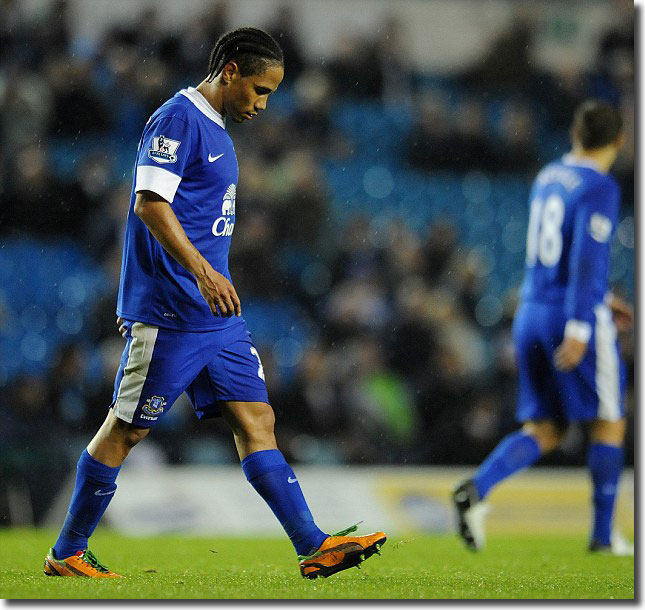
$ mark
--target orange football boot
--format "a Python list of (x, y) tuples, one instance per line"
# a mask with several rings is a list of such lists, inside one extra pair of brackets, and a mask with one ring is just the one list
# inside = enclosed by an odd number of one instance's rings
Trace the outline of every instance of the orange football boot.
[(111, 571), (100, 563), (94, 555), (89, 549), (83, 550), (79, 550), (76, 554), (61, 560), (54, 558), (53, 548), (49, 550), (45, 559), (44, 566), (44, 573), (49, 576), (63, 576), (97, 578), (121, 578), (122, 576)]
[(346, 535), (357, 530), (357, 524), (347, 529), (328, 537), (314, 554), (307, 556), (298, 556), (301, 575), (305, 578), (314, 579), (320, 577), (327, 577), (335, 573), (355, 566), (360, 568), (360, 564), (375, 553), (380, 554), (380, 549), (387, 539), (386, 533), (378, 532), (362, 536), (350, 536)]

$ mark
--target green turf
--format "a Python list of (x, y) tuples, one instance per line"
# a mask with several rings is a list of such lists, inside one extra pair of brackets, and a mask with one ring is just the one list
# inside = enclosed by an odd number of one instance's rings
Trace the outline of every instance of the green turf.
[(133, 540), (101, 528), (92, 539), (92, 548), (100, 560), (127, 578), (104, 580), (47, 577), (42, 574), (43, 557), (55, 538), (55, 532), (40, 530), (0, 530), (0, 597), (7, 599), (42, 599), (65, 598), (106, 599), (128, 598), (305, 599), (327, 598), (342, 599), (383, 599), (568, 598), (634, 598), (634, 558), (593, 555), (585, 552), (585, 539), (581, 536), (540, 535), (528, 536), (510, 535), (490, 537), (487, 550), (479, 554), (468, 553), (454, 536), (415, 536), (388, 539), (381, 557), (370, 558), (360, 571), (354, 568), (326, 579), (304, 580), (299, 575), (293, 551), (288, 540), (260, 540), (220, 538), (187, 538), (173, 535)]

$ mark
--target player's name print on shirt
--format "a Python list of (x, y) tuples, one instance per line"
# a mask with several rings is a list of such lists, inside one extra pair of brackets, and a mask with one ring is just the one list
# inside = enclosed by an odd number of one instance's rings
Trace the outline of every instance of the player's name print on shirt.
[(208, 157), (208, 161), (212, 163), (213, 162), (220, 158), (224, 155), (224, 153), (214, 156), (209, 153)]
[(154, 161), (161, 164), (170, 163), (175, 163), (178, 159), (176, 152), (181, 143), (180, 141), (170, 139), (162, 135), (160, 135), (152, 139), (152, 148), (148, 149), (148, 157)]
[(212, 232), (216, 237), (225, 236), (231, 236), (233, 232), (235, 224), (231, 219), (235, 214), (236, 186), (235, 184), (231, 184), (226, 191), (223, 197), (221, 216), (216, 219), (212, 227)]

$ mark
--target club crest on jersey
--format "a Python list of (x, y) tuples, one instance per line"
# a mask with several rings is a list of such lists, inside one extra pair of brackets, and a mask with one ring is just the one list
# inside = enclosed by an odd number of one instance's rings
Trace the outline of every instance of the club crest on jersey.
[(216, 219), (212, 227), (212, 233), (216, 236), (231, 236), (233, 232), (235, 224), (230, 217), (235, 215), (236, 188), (236, 184), (231, 184), (227, 189), (223, 197), (222, 204), (221, 216)]
[(163, 413), (164, 407), (167, 403), (164, 397), (157, 396), (153, 396), (148, 399), (142, 407), (142, 412), (150, 416), (157, 416)]
[(612, 223), (610, 219), (599, 213), (593, 213), (590, 218), (588, 230), (593, 239), (598, 242), (601, 243), (607, 242), (612, 233)]
[(177, 160), (177, 155), (175, 154), (181, 142), (167, 138), (163, 135), (160, 135), (152, 139), (152, 148), (148, 149), (148, 157), (158, 163), (175, 163)]

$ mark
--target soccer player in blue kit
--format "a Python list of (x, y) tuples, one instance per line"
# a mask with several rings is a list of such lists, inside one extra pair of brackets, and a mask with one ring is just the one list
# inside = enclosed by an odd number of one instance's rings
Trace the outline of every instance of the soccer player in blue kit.
[(527, 239), (525, 276), (513, 327), (514, 342), (519, 374), (519, 393), (517, 417), (523, 424), (521, 429), (505, 437), (481, 465), (473, 477), (463, 482), (455, 489), (453, 498), (458, 518), (460, 535), (469, 549), (480, 550), (484, 543), (484, 516), (487, 508), (483, 501), (493, 486), (559, 446), (569, 421), (582, 421), (590, 424), (590, 442), (588, 462), (593, 484), (594, 519), (588, 550), (619, 554), (633, 554), (633, 547), (617, 536), (612, 536), (612, 524), (617, 487), (623, 464), (625, 367), (621, 359), (612, 312), (621, 325), (629, 328), (633, 314), (629, 306), (608, 292), (608, 281), (611, 241), (617, 223), (620, 201), (619, 186), (608, 173), (623, 143), (621, 115), (606, 103), (589, 100), (576, 110), (571, 130), (572, 150), (561, 159), (546, 165), (537, 176), (530, 195), (530, 215)]
[(114, 396), (107, 418), (78, 461), (75, 489), (59, 538), (46, 556), (44, 570), (47, 575), (98, 577), (119, 577), (99, 562), (88, 548), (88, 541), (115, 492), (118, 471), (129, 452), (170, 408), (182, 392), (187, 391), (198, 419), (222, 416), (231, 427), (245, 476), (278, 518), (294, 546), (303, 578), (325, 577), (358, 564), (379, 550), (387, 537), (381, 532), (363, 536), (350, 536), (356, 526), (330, 536), (317, 528), (294, 473), (278, 449), (274, 434), (274, 413), (269, 403), (261, 359), (251, 340), (228, 268), (228, 253), (235, 224), (238, 165), (232, 141), (224, 128), (227, 117), (239, 124), (258, 115), (284, 77), (284, 63), (281, 48), (271, 36), (255, 28), (240, 28), (222, 36), (211, 51), (208, 76), (195, 88), (181, 89), (149, 118), (139, 144), (125, 238), (117, 312), (120, 329), (127, 341), (115, 382)]

